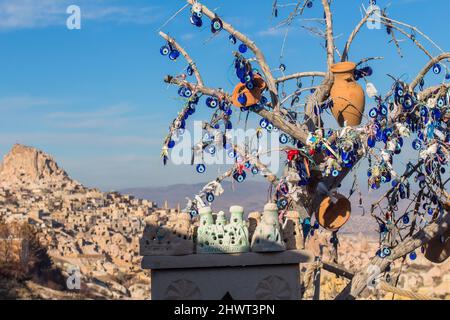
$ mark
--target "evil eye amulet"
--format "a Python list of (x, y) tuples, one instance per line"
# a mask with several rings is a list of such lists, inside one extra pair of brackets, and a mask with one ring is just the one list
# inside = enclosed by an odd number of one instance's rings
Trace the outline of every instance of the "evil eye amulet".
[(274, 129), (273, 125), (274, 124), (270, 123), (266, 126), (266, 130), (270, 132), (271, 131)]
[(422, 143), (419, 139), (415, 139), (412, 143), (412, 146), (414, 150), (420, 150), (422, 147)]
[(260, 123), (261, 128), (266, 128), (269, 124), (270, 122), (266, 119), (262, 119), (261, 118)]
[(258, 168), (254, 166), (254, 168), (253, 166), (251, 170), (252, 174), (254, 174), (255, 175), (259, 173), (259, 169)]
[(288, 204), (288, 203), (287, 199), (283, 198), (282, 198), (278, 200), (277, 203), (278, 208), (282, 210), (286, 208)]
[(219, 18), (216, 18), (211, 21), (211, 29), (212, 33), (215, 33), (221, 31), (223, 27), (223, 23), (222, 22)]
[(169, 55), (169, 59), (174, 61), (180, 56), (180, 52), (178, 50), (175, 50), (171, 51)]
[(170, 52), (171, 51), (169, 46), (165, 46), (167, 45), (163, 46), (160, 49), (160, 54), (164, 56), (167, 56)]
[(284, 144), (288, 143), (289, 139), (289, 137), (285, 134), (283, 134), (285, 133), (281, 134), (279, 138), (279, 142), (282, 144)]
[(376, 137), (373, 136), (369, 136), (368, 139), (367, 144), (369, 148), (373, 148), (375, 146), (376, 142)]
[(198, 211), (196, 210), (191, 210), (190, 213), (191, 217), (196, 217), (198, 215)]
[(376, 108), (372, 108), (369, 112), (369, 116), (372, 118), (376, 118), (378, 115), (378, 110)]
[(239, 95), (237, 100), (238, 100), (239, 103), (244, 106), (247, 104), (247, 96), (243, 93)]
[(248, 48), (247, 47), (246, 45), (242, 43), (243, 44), (240, 44), (238, 49), (240, 53), (244, 54), (245, 53), (246, 53)]
[(192, 76), (194, 72), (192, 66), (189, 65), (186, 70), (187, 70), (187, 74), (190, 76)]
[(405, 95), (404, 98), (402, 105), (405, 110), (411, 110), (414, 106), (414, 102), (411, 96), (409, 95)]
[(236, 172), (233, 176), (234, 179), (239, 183), (241, 183), (245, 181), (246, 177), (246, 173), (244, 171), (240, 173), (238, 173)]
[(208, 145), (207, 151), (209, 154), (214, 155), (216, 152), (216, 147), (214, 145), (210, 145), (209, 147)]
[(198, 164), (196, 168), (196, 171), (201, 174), (205, 172), (206, 170), (206, 166), (203, 164)]
[(230, 43), (233, 44), (233, 45), (237, 43), (237, 40), (235, 36), (234, 35), (230, 35), (229, 38)]
[(332, 175), (333, 177), (337, 177), (339, 175), (339, 171), (335, 169), (335, 170), (332, 171)]
[(441, 73), (442, 68), (440, 64), (439, 65), (438, 63), (434, 65), (433, 68), (433, 72), (434, 74), (438, 74)]
[(215, 199), (214, 194), (212, 193), (208, 193), (207, 192), (206, 197), (207, 202), (212, 203)]
[(201, 27), (203, 24), (201, 17), (201, 12), (200, 14), (197, 13), (195, 13), (191, 15), (190, 20), (191, 24), (197, 27)]

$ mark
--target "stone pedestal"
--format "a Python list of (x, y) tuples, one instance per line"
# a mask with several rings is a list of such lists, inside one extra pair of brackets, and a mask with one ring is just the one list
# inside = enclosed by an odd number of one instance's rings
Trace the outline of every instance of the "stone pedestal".
[(295, 300), (300, 298), (300, 271), (299, 264), (313, 261), (314, 257), (310, 252), (302, 250), (292, 250), (283, 252), (265, 253), (215, 254), (197, 254), (182, 256), (143, 256), (142, 269), (151, 269), (151, 292), (153, 300), (219, 300), (223, 299), (246, 300)]

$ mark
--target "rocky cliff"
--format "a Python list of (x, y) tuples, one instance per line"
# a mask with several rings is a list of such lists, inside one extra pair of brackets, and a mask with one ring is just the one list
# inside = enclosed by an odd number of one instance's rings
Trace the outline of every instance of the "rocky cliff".
[(81, 185), (77, 182), (72, 180), (64, 170), (60, 168), (51, 156), (35, 148), (22, 145), (16, 144), (4, 158), (0, 166), (0, 187), (5, 187), (12, 188), (16, 187), (29, 188), (63, 188), (72, 189)]

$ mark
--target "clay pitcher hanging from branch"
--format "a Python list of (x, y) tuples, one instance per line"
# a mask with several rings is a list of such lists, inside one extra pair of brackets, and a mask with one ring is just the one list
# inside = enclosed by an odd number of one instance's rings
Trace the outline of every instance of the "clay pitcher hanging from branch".
[(355, 126), (360, 125), (364, 111), (365, 103), (365, 95), (363, 89), (356, 81), (354, 77), (354, 73), (356, 66), (356, 64), (352, 62), (340, 62), (331, 66), (331, 71), (334, 75), (335, 79), (334, 83), (331, 89), (330, 96), (333, 102), (332, 112), (338, 123), (342, 128), (345, 124), (348, 126)]

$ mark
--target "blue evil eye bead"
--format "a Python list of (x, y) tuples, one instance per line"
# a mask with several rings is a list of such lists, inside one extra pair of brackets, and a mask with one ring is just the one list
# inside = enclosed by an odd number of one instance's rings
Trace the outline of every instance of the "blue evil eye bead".
[(271, 131), (274, 129), (273, 125), (274, 124), (270, 123), (266, 126), (266, 130), (270, 132)]
[(445, 76), (445, 79), (448, 80), (450, 79), (450, 72), (447, 72)]
[(255, 166), (253, 166), (251, 170), (252, 174), (255, 175), (259, 173), (259, 169)]
[(252, 90), (254, 89), (254, 85), (252, 81), (250, 81), (246, 83), (246, 85), (247, 89)]
[(187, 87), (184, 91), (184, 97), (189, 98), (192, 96), (192, 91), (188, 88)]
[(379, 109), (379, 113), (383, 116), (386, 116), (388, 113), (388, 109), (386, 105), (381, 105)]
[(412, 146), (414, 150), (420, 150), (422, 147), (422, 143), (419, 139), (415, 139), (412, 143)]
[(280, 64), (279, 68), (281, 72), (284, 72), (286, 69), (286, 65), (284, 64)]
[(384, 250), (379, 250), (378, 249), (377, 254), (380, 258), (385, 258), (386, 257), (383, 251)]
[(262, 96), (260, 102), (261, 105), (266, 105), (268, 101), (268, 99), (264, 96)]
[(361, 71), (364, 77), (365, 76), (371, 76), (373, 73), (373, 69), (369, 66), (362, 68)]
[(187, 70), (187, 74), (190, 76), (192, 76), (194, 72), (194, 71), (191, 65), (189, 65), (186, 70)]
[(236, 158), (236, 153), (232, 148), (229, 152), (228, 150), (228, 156), (231, 158)]
[(247, 102), (247, 96), (243, 93), (238, 96), (238, 101), (241, 105), (245, 106)]
[(378, 115), (378, 110), (376, 108), (372, 108), (369, 112), (369, 116), (372, 118), (376, 118)]
[(208, 107), (213, 109), (217, 107), (218, 106), (218, 102), (217, 99), (210, 97), (209, 96), (206, 100), (206, 104)]
[(213, 145), (211, 145), (207, 147), (207, 152), (212, 155), (214, 155), (216, 152), (216, 147)]
[(206, 166), (203, 164), (198, 164), (196, 168), (196, 171), (201, 174), (205, 172), (206, 170)]
[(393, 130), (392, 128), (387, 128), (383, 130), (383, 141), (385, 142), (392, 136)]
[(373, 148), (375, 146), (376, 142), (376, 137), (374, 136), (369, 136), (368, 139), (367, 143), (368, 147)]
[(415, 251), (414, 251), (410, 253), (409, 256), (410, 260), (415, 260), (417, 257), (417, 255)]
[(190, 211), (190, 214), (192, 218), (197, 216), (198, 215), (198, 211), (194, 209)]
[(264, 118), (260, 120), (260, 124), (261, 128), (266, 128), (269, 124), (270, 123), (266, 118), (265, 120)]
[(208, 193), (207, 192), (206, 197), (207, 202), (212, 203), (215, 199), (214, 194), (212, 193)]
[(438, 63), (434, 65), (432, 69), (434, 74), (440, 74), (442, 69), (441, 65)]
[(385, 257), (389, 256), (391, 253), (391, 249), (386, 247), (382, 249), (382, 251)]
[(285, 198), (282, 198), (278, 199), (277, 203), (277, 207), (281, 210), (285, 209), (287, 207), (288, 203), (287, 199)]
[(240, 44), (238, 49), (240, 53), (244, 54), (245, 53), (246, 53), (248, 48), (247, 47), (243, 42), (242, 44)]
[(243, 171), (240, 173), (236, 172), (233, 176), (234, 179), (239, 183), (241, 183), (245, 181), (246, 177), (246, 173)]
[(231, 121), (227, 121), (225, 126), (226, 130), (231, 130), (233, 127), (233, 125)]
[(235, 44), (237, 43), (237, 40), (235, 36), (233, 35), (229, 35), (229, 42), (234, 45)]
[(420, 108), (420, 112), (419, 112), (422, 117), (428, 117), (428, 108), (425, 106), (423, 106)]
[(408, 215), (404, 215), (402, 219), (402, 220), (404, 224), (408, 224), (410, 220)]
[(313, 6), (313, 2), (310, 0), (308, 0), (307, 5), (306, 3), (307, 8), (312, 8)]
[(332, 171), (332, 175), (333, 177), (337, 177), (339, 175), (339, 171), (335, 169), (335, 170)]
[(186, 87), (180, 87), (178, 90), (178, 92), (179, 96), (184, 97), (184, 93), (186, 89)]
[(283, 134), (285, 133), (281, 134), (279, 138), (279, 142), (282, 144), (284, 144), (288, 143), (289, 139), (289, 137), (285, 134)]
[(172, 50), (169, 55), (169, 59), (174, 61), (180, 56), (180, 52), (177, 50)]
[(397, 86), (395, 91), (395, 95), (398, 97), (402, 97), (406, 94), (405, 93), (402, 87), (401, 86)]
[(437, 106), (440, 108), (444, 107), (445, 103), (445, 99), (442, 97), (440, 97), (437, 101)]
[(245, 168), (250, 169), (251, 167), (251, 163), (247, 161), (246, 163), (245, 161)]
[(218, 18), (214, 18), (211, 22), (211, 32), (214, 33), (221, 31), (223, 29), (223, 25), (222, 21)]
[(164, 56), (167, 56), (171, 51), (170, 47), (166, 45), (165, 45), (161, 47), (160, 50), (160, 54)]
[(201, 17), (202, 14), (200, 13), (195, 13), (191, 15), (190, 20), (191, 24), (197, 27), (201, 27), (203, 24)]
[(423, 90), (425, 84), (425, 81), (422, 77), (419, 83), (419, 87), (420, 91), (424, 91)]
[(411, 96), (407, 94), (407, 95), (404, 96), (404, 99), (402, 105), (405, 110), (411, 110), (414, 106), (414, 102)]
[(170, 140), (167, 146), (168, 146), (169, 149), (171, 149), (175, 147), (175, 141), (171, 140)]

